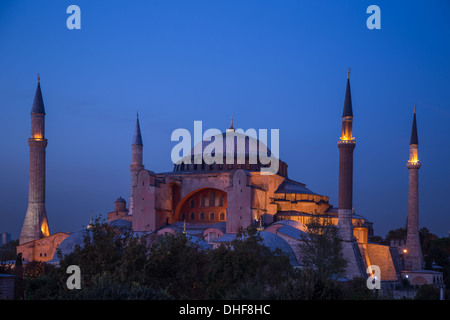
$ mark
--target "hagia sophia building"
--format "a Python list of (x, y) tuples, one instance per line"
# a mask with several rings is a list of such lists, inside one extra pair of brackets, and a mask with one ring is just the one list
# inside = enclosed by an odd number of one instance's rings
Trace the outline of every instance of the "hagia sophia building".
[[(300, 244), (308, 232), (307, 224), (314, 218), (324, 219), (336, 226), (343, 245), (343, 254), (347, 261), (346, 279), (361, 277), (366, 279), (374, 266), (379, 267), (381, 283), (394, 284), (407, 277), (412, 284), (442, 284), (442, 273), (423, 269), (423, 261), (419, 238), (418, 185), (418, 174), (421, 164), (418, 157), (418, 139), (415, 109), (414, 111), (410, 147), (410, 154), (407, 164), (409, 175), (409, 191), (406, 241), (389, 246), (370, 242), (369, 238), (373, 233), (373, 226), (371, 222), (356, 212), (353, 207), (353, 151), (357, 143), (353, 135), (352, 124), (354, 120), (349, 77), (348, 72), (342, 118), (342, 136), (338, 139), (339, 157), (338, 206), (329, 203), (329, 197), (315, 193), (304, 184), (288, 178), (288, 165), (280, 159), (275, 174), (264, 174), (263, 169), (268, 166), (252, 154), (263, 142), (253, 137), (237, 132), (233, 127), (233, 121), (226, 131), (193, 147), (190, 155), (184, 157), (174, 164), (172, 172), (156, 173), (143, 166), (143, 141), (138, 117), (136, 123), (131, 149), (130, 182), (130, 195), (127, 208), (126, 200), (121, 197), (114, 202), (114, 211), (107, 213), (108, 223), (120, 231), (129, 230), (142, 237), (153, 239), (162, 234), (184, 232), (204, 248), (213, 248), (232, 241), (240, 229), (252, 225), (257, 226), (264, 245), (273, 249), (278, 248), (288, 255), (293, 266), (302, 268), (302, 252)], [(31, 136), (28, 143), (30, 148), (29, 201), (17, 249), (25, 263), (35, 260), (58, 264), (58, 250), (63, 256), (71, 252), (77, 244), (82, 245), (83, 234), (89, 229), (50, 234), (45, 205), (45, 150), (48, 142), (45, 136), (45, 111), (39, 78), (31, 113)], [(229, 134), (245, 140), (245, 147), (237, 148), (237, 144), (223, 144), (223, 150), (214, 150), (215, 159), (224, 159), (213, 163), (195, 161), (218, 139), (224, 140)], [(226, 158), (231, 153), (235, 158)]]

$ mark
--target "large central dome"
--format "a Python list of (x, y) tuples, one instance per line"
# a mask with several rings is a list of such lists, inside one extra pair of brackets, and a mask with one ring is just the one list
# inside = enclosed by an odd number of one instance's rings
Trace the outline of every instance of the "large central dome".
[[(174, 167), (174, 171), (223, 171), (241, 169), (245, 169), (251, 171), (260, 171), (261, 168), (270, 166), (270, 159), (266, 159), (272, 156), (271, 150), (266, 145), (254, 136), (248, 135), (230, 128), (225, 132), (215, 135), (209, 137), (196, 144), (189, 155), (181, 159)], [(287, 165), (277, 158), (272, 158), (279, 161), (278, 175), (287, 176)], [(205, 160), (210, 157), (216, 161)], [(220, 158), (223, 163), (218, 163)]]
[[(259, 151), (264, 156), (270, 156), (271, 152), (265, 144), (254, 137), (235, 131), (228, 131), (223, 133), (212, 136), (198, 143), (191, 151), (191, 155), (195, 156), (207, 154), (218, 155), (218, 154), (227, 155), (228, 151), (230, 155), (239, 156), (246, 155), (246, 157), (251, 156), (258, 156)], [(221, 144), (223, 149), (215, 150), (215, 146), (217, 146)]]

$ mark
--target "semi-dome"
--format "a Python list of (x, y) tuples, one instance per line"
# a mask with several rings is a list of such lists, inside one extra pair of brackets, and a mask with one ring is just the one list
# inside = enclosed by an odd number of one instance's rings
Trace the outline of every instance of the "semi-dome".
[(74, 232), (72, 233), (60, 243), (57, 249), (54, 254), (52, 261), (59, 261), (59, 253), (61, 256), (61, 258), (63, 258), (67, 255), (73, 252), (76, 246), (79, 246), (81, 249), (84, 245), (84, 235), (89, 234), (88, 230), (82, 230), (80, 231)]
[(277, 235), (270, 232), (262, 231), (258, 233), (261, 236), (262, 240), (262, 244), (268, 247), (272, 250), (280, 249), (283, 253), (287, 255), (290, 261), (290, 264), (294, 266), (298, 266), (299, 264), (294, 252), (292, 248), (284, 239)]

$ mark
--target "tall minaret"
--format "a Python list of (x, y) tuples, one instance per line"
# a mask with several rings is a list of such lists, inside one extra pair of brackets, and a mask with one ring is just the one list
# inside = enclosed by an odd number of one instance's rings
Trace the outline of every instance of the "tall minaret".
[(38, 75), (38, 82), (34, 100), (31, 112), (31, 137), (28, 142), (30, 150), (29, 177), (29, 190), (28, 207), (18, 243), (21, 244), (34, 240), (49, 236), (49, 230), (45, 204), (45, 170), (47, 138), (45, 140), (45, 112), (40, 83), (40, 79)]
[(355, 141), (352, 135), (352, 126), (353, 118), (351, 94), (349, 77), (350, 71), (347, 72), (347, 81), (342, 120), (342, 134), (338, 142), (339, 154), (339, 185), (338, 208), (338, 228), (342, 240), (347, 241), (351, 241), (354, 239), (353, 234), (352, 215), (353, 216), (352, 196), (353, 184), (353, 151), (355, 147)]
[(404, 258), (405, 266), (404, 264), (405, 270), (422, 270), (422, 254), (419, 236), (418, 209), (418, 171), (421, 165), (418, 158), (418, 139), (416, 119), (416, 111), (414, 106), (414, 111), (410, 144), (410, 152), (409, 159), (407, 163), (407, 167), (409, 172), (408, 212), (407, 223), (407, 229), (406, 252)]
[(140, 128), (139, 121), (139, 116), (137, 113), (136, 125), (132, 145), (132, 161), (130, 166), (131, 178), (131, 191), (129, 201), (129, 214), (131, 215), (133, 212), (133, 199), (134, 187), (137, 186), (137, 175), (140, 170), (144, 169), (143, 162), (143, 146)]

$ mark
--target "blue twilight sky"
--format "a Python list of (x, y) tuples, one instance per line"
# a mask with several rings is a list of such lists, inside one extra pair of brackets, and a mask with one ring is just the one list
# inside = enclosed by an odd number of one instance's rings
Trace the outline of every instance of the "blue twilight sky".
[[(447, 161), (450, 157), (450, 2), (446, 0), (418, 1), (394, 1), (204, 0), (89, 1), (85, 0), (32, 1), (0, 0), (0, 129), (0, 232), (6, 231), (18, 238), (27, 207), (28, 187), (28, 138), (30, 134), (30, 114), (39, 72), (46, 111), (47, 165), (46, 201), (51, 233), (62, 231), (76, 231), (88, 224), (91, 211), (96, 216), (112, 211), (114, 200), (121, 196), (128, 200), (131, 145), (137, 110), (140, 115), (146, 168), (158, 172), (171, 171), (170, 151), (176, 143), (170, 140), (171, 132), (179, 127), (193, 131), (194, 120), (203, 120), (203, 128), (226, 129), (233, 113), (235, 128), (280, 129), (280, 157), (289, 165), (289, 178), (305, 183), (314, 192), (329, 196), (332, 204), (337, 206), (338, 182), (338, 147), (347, 71), (350, 66), (356, 145), (354, 156), (354, 204), (356, 212), (374, 222), (375, 233), (384, 237), (389, 230), (406, 226), (408, 174), (406, 167), (414, 104), (416, 104), (419, 136), (420, 176), (420, 224), (439, 236), (447, 236), (450, 229), (449, 191), (450, 173)], [(68, 30), (66, 8), (74, 3), (81, 8), (81, 30)], [(368, 30), (366, 8), (373, 3), (381, 8), (381, 30)]]

